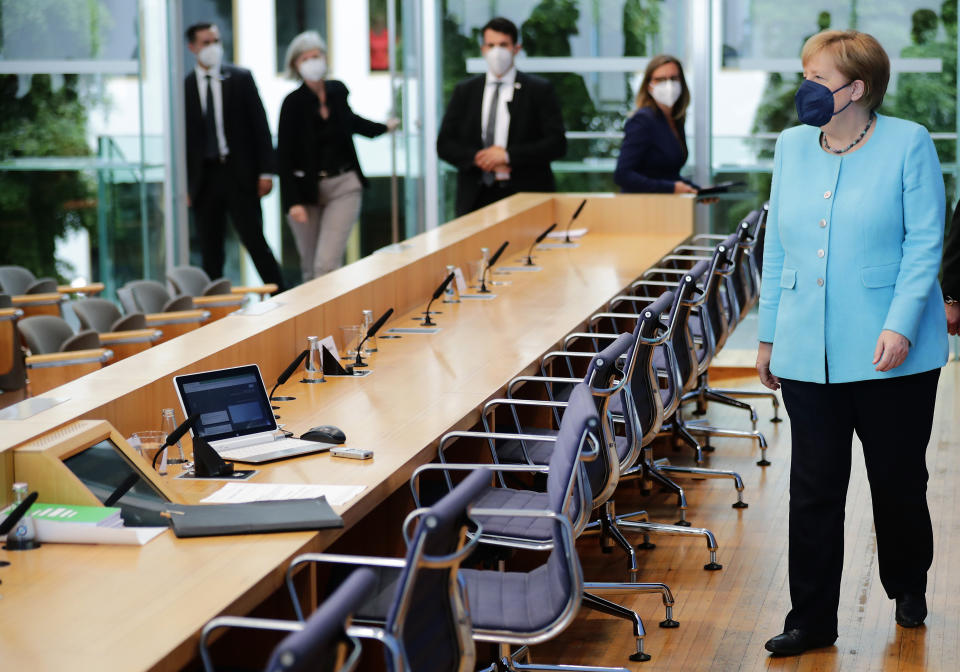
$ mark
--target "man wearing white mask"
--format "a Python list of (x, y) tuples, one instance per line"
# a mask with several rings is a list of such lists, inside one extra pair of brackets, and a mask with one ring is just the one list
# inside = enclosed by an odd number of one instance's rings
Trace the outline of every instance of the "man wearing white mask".
[(487, 63), (488, 73), (464, 80), (456, 86), (446, 110), (437, 139), (438, 156), (458, 169), (456, 215), (460, 216), (520, 191), (549, 192), (556, 190), (550, 162), (562, 158), (566, 152), (566, 141), (561, 109), (552, 85), (545, 79), (517, 71), (513, 61), (520, 50), (517, 26), (507, 19), (498, 16), (483, 26), (481, 51)]
[(213, 280), (222, 276), (225, 256), (224, 241), (228, 214), (241, 241), (248, 251), (263, 282), (283, 285), (279, 266), (263, 235), (263, 223), (260, 199), (271, 191), (275, 160), (272, 140), (262, 102), (250, 70), (222, 63), (223, 50), (217, 25), (202, 23), (191, 26), (186, 32), (189, 50), (196, 56), (196, 68), (185, 78), (185, 99), (188, 201), (193, 211), (204, 269)]

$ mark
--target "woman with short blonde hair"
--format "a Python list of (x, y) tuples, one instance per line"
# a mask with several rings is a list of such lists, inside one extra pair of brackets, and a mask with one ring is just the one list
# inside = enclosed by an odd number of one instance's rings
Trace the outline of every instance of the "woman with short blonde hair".
[(939, 371), (947, 356), (945, 316), (937, 280), (943, 235), (945, 199), (941, 165), (928, 131), (917, 123), (877, 114), (889, 80), (889, 58), (871, 35), (850, 30), (821, 32), (807, 40), (802, 53), (804, 79), (795, 97), (800, 126), (784, 130), (777, 141), (765, 244), (759, 316), (758, 374), (767, 388), (780, 389), (790, 418), (792, 441), (789, 528), (789, 576), (792, 607), (785, 620), (784, 632), (765, 643), (775, 655), (793, 655), (835, 643), (843, 556), (843, 521), (854, 431), (861, 441), (872, 494), (880, 579), (889, 598), (896, 600), (895, 621), (902, 627), (919, 627), (926, 617), (926, 575), (933, 558), (933, 535), (926, 498), (925, 450), (930, 437)]

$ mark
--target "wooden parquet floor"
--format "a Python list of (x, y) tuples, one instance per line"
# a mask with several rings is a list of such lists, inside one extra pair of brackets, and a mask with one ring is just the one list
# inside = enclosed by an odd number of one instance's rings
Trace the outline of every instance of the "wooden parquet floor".
[[(648, 631), (645, 646), (653, 660), (641, 664), (628, 661), (634, 643), (629, 622), (583, 609), (571, 626), (555, 639), (532, 650), (536, 663), (624, 666), (645, 672), (710, 670), (724, 672), (766, 670), (808, 672), (911, 671), (949, 672), (960, 670), (960, 362), (952, 362), (942, 371), (933, 433), (927, 453), (930, 481), (928, 493), (935, 535), (935, 559), (929, 576), (928, 599), (930, 614), (924, 627), (907, 630), (894, 625), (894, 603), (887, 599), (879, 581), (870, 496), (859, 443), (853, 443), (853, 468), (847, 502), (845, 558), (839, 619), (839, 639), (834, 647), (788, 658), (771, 658), (762, 646), (768, 638), (780, 632), (789, 604), (787, 581), (787, 523), (789, 467), (789, 419), (774, 425), (769, 400), (755, 400), (760, 419), (758, 427), (769, 440), (772, 465), (763, 469), (754, 464), (760, 453), (753, 442), (736, 439), (713, 439), (716, 450), (707, 460), (707, 466), (737, 470), (745, 480), (745, 511), (730, 508), (736, 497), (730, 480), (683, 480), (689, 503), (688, 519), (696, 526), (706, 527), (716, 534), (723, 571), (709, 572), (701, 568), (708, 559), (704, 539), (661, 535), (653, 539), (658, 548), (639, 552), (639, 581), (665, 581), (675, 594), (678, 629), (659, 629), (664, 610), (656, 594), (610, 598), (638, 611)], [(587, 580), (626, 580), (628, 572), (624, 553), (601, 554), (596, 538), (585, 538), (577, 542)], [(675, 522), (675, 498), (659, 492), (645, 498), (635, 485), (622, 485), (616, 498), (618, 514), (645, 508), (653, 521)], [(712, 404), (707, 416), (714, 425), (750, 428), (746, 412)], [(665, 451), (675, 464), (692, 462), (688, 452)], [(733, 383), (756, 389), (760, 383), (747, 379)], [(900, 418), (877, 418), (878, 422), (909, 422)]]

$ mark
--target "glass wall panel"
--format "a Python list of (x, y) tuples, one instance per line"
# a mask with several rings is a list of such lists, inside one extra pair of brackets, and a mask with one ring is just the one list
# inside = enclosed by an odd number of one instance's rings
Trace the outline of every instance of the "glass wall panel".
[[(106, 282), (109, 295), (118, 280), (149, 276), (163, 267), (165, 250), (161, 234), (163, 173), (150, 167), (159, 164), (159, 152), (148, 158), (144, 141), (144, 85), (140, 32), (141, 3), (127, 0), (0, 0), (0, 226), (4, 241), (0, 248), (0, 264), (24, 265), (36, 275), (52, 275), (65, 282), (78, 277)], [(123, 256), (123, 265), (114, 264), (113, 249)]]
[[(561, 102), (568, 139), (567, 157), (553, 164), (558, 191), (619, 191), (611, 179), (621, 142), (624, 121), (634, 107), (635, 89), (649, 56), (669, 52), (688, 65), (691, 61), (689, 1), (680, 0), (520, 0), (480, 2), (449, 0), (443, 3), (443, 99), (446, 103), (456, 83), (467, 75), (486, 71), (479, 52), (480, 28), (493, 16), (505, 16), (518, 25), (523, 51), (517, 68), (545, 77), (553, 83)], [(441, 222), (452, 218), (456, 176), (453, 168), (441, 163), (445, 208)], [(694, 144), (692, 137), (695, 119), (688, 113), (686, 129), (691, 158), (683, 173), (692, 175)], [(684, 69), (691, 87), (695, 89), (697, 75), (689, 65)], [(539, 59), (533, 64), (524, 64), (523, 57)]]
[(943, 166), (948, 202), (957, 196), (956, 164), (957, 96), (957, 0), (932, 3), (925, 0), (849, 0), (845, 2), (812, 2), (785, 4), (776, 0), (726, 0), (721, 3), (722, 45), (714, 75), (714, 171), (718, 179), (745, 179), (749, 185), (747, 194), (727, 196), (713, 211), (713, 227), (723, 231), (768, 195), (774, 144), (779, 131), (797, 124), (793, 96), (802, 79), (799, 55), (805, 39), (821, 30), (854, 28), (874, 35), (885, 48), (891, 60), (891, 79), (880, 113), (913, 120), (924, 125), (932, 133)]

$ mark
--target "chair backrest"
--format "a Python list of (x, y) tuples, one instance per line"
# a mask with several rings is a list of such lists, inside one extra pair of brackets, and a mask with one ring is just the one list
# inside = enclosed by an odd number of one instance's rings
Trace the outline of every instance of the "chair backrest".
[(105, 299), (93, 298), (87, 298), (74, 301), (71, 305), (83, 329), (91, 329), (100, 333), (106, 333), (113, 330), (112, 325), (122, 317), (118, 308), (111, 302)]
[(45, 315), (22, 318), (17, 325), (27, 347), (33, 355), (57, 353), (61, 351), (61, 346), (75, 335), (68, 323), (60, 317)]
[[(591, 359), (585, 378), (593, 395), (598, 417), (602, 452), (598, 459), (590, 461), (585, 467), (592, 495), (592, 507), (596, 508), (606, 502), (613, 494), (619, 481), (621, 469), (636, 460), (638, 454), (630, 449), (634, 444), (632, 435), (628, 434), (623, 455), (619, 452), (609, 408), (612, 399), (626, 390), (632, 369), (635, 339), (633, 333), (624, 333)], [(619, 368), (621, 361), (624, 369)]]
[(464, 547), (467, 530), (470, 524), (469, 511), (471, 503), (490, 487), (492, 472), (482, 469), (472, 473), (429, 509), (415, 511), (407, 521), (418, 518), (415, 529), (409, 540), (405, 566), (397, 583), (397, 592), (388, 612), (385, 627), (402, 644), (410, 672), (473, 671), (475, 655), (466, 603), (458, 577), (460, 562), (474, 549), (476, 538)]
[(703, 319), (692, 315), (692, 308), (702, 296), (694, 296), (698, 293), (697, 285), (708, 273), (713, 262), (712, 260), (701, 260), (682, 277), (679, 283), (677, 291), (680, 295), (678, 307), (674, 317), (678, 321), (676, 327), (672, 330), (671, 347), (676, 360), (683, 393), (696, 387), (699, 370), (699, 363), (696, 357), (695, 346), (689, 324), (692, 319)]
[(563, 415), (550, 461), (546, 487), (551, 511), (566, 514), (579, 532), (589, 517), (593, 497), (589, 478), (581, 462), (586, 444), (591, 442), (595, 450), (601, 449), (599, 418), (594, 398), (589, 387), (584, 383), (578, 383), (572, 391)]
[(131, 289), (127, 287), (121, 287), (116, 290), (117, 297), (125, 313), (127, 314), (140, 312)]
[(187, 295), (172, 297), (161, 283), (150, 280), (139, 280), (128, 282), (124, 287), (129, 290), (133, 305), (132, 310), (127, 304), (129, 300), (121, 296), (121, 301), (128, 312), (158, 313), (193, 309), (194, 305), (191, 297)]
[[(712, 343), (709, 344), (715, 353), (723, 346), (732, 328), (735, 317), (724, 304), (722, 292), (727, 291), (734, 283), (728, 282), (736, 270), (735, 261), (742, 232), (738, 229), (717, 245), (714, 253), (717, 263), (711, 266), (711, 281), (706, 289), (706, 295), (703, 303), (707, 313), (703, 317), (704, 328), (709, 326)], [(736, 304), (735, 300), (731, 303)]]
[[(657, 349), (666, 354), (667, 345), (661, 344), (665, 333), (679, 307), (677, 299), (679, 292), (667, 291), (641, 311), (641, 318), (637, 323), (635, 363), (630, 382), (629, 394), (635, 416), (626, 413), (631, 404), (624, 400), (625, 418), (628, 434), (638, 433), (640, 446), (646, 446), (655, 438), (664, 421), (665, 407), (654, 356)], [(667, 389), (671, 399), (676, 393), (672, 377), (667, 377)]]
[(12, 295), (21, 295), (35, 293), (50, 293), (58, 291), (56, 281), (50, 278), (43, 278), (37, 279), (27, 268), (9, 265), (0, 267), (0, 288), (5, 293)]
[(218, 294), (230, 294), (231, 286), (229, 279), (221, 278), (213, 282), (202, 268), (190, 266), (179, 266), (174, 268), (167, 274), (167, 278), (177, 293), (195, 297)]
[(266, 668), (266, 672), (312, 672), (320, 668), (332, 672), (353, 672), (359, 660), (360, 645), (357, 640), (347, 635), (345, 630), (352, 614), (373, 590), (377, 578), (371, 569), (358, 568), (331, 594), (305, 622), (302, 629), (287, 636), (275, 647)]

